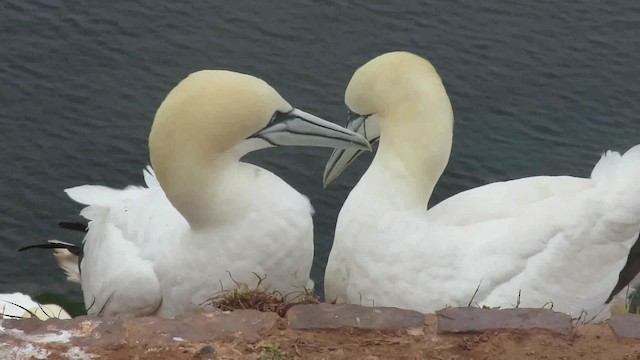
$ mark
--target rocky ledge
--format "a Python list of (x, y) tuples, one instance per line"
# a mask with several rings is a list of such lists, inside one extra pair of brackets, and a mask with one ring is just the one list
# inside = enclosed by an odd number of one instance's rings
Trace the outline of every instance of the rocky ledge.
[(543, 309), (515, 309), (493, 310), (470, 307), (445, 309), (434, 315), (424, 315), (418, 312), (393, 308), (368, 307), (352, 305), (309, 304), (293, 306), (282, 319), (277, 314), (248, 310), (209, 313), (172, 320), (153, 318), (101, 318), (84, 316), (68, 320), (0, 320), (0, 359), (194, 359), (285, 359), (306, 358), (343, 359), (428, 358), (439, 359), (476, 358), (480, 359), (547, 358), (565, 359), (582, 358), (640, 359), (640, 315), (629, 314), (616, 316), (607, 323), (598, 325), (578, 324), (566, 315)]

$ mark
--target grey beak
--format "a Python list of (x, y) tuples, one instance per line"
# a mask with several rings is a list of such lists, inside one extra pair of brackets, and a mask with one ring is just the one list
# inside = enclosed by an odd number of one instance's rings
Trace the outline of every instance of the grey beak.
[[(338, 149), (334, 150), (325, 167), (323, 178), (323, 185), (325, 187), (339, 176), (363, 151), (359, 149), (352, 149)], [(364, 115), (366, 116), (360, 116), (351, 121), (347, 125), (347, 129), (348, 129), (357, 133), (365, 138), (370, 146), (376, 143), (380, 137), (380, 132), (377, 120), (374, 116)]]
[(294, 108), (292, 111), (285, 113), (278, 113), (275, 118), (271, 121), (267, 127), (251, 136), (262, 139), (272, 146), (304, 146), (327, 147), (338, 149), (357, 149), (357, 151), (372, 150), (369, 142), (362, 136), (353, 131), (344, 128), (340, 126), (310, 114)]

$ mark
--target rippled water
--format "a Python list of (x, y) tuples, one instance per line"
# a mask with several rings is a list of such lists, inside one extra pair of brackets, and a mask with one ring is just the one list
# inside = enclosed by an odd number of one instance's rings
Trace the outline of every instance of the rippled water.
[[(2, 175), (0, 179), (0, 291), (55, 292), (80, 300), (78, 287), (67, 283), (48, 252), (16, 253), (17, 247), (51, 238), (79, 241), (79, 235), (56, 228), (57, 221), (74, 219), (80, 207), (65, 197), (63, 188), (86, 183), (116, 186), (142, 182), (141, 169), (149, 162), (146, 141), (155, 109), (173, 86), (188, 73), (205, 68), (225, 68), (259, 75), (278, 89), (293, 105), (340, 123), (346, 121), (342, 93), (354, 69), (384, 51), (406, 49), (428, 57), (440, 72), (453, 102), (456, 123), (452, 160), (435, 191), (432, 204), (458, 192), (493, 181), (542, 174), (568, 174), (586, 177), (604, 149), (624, 150), (640, 142), (640, 64), (640, 3), (629, 1), (585, 2), (521, 1), (516, 5), (501, 1), (406, 1), (402, 2), (338, 1), (226, 1), (178, 3), (166, 1), (85, 3), (49, 0), (4, 0), (0, 14), (0, 130)], [(339, 208), (371, 157), (365, 156), (329, 189), (322, 189), (321, 176), (329, 149), (291, 148), (266, 150), (249, 156), (248, 160), (270, 169), (311, 198), (316, 208), (316, 259), (313, 276), (320, 285)]]

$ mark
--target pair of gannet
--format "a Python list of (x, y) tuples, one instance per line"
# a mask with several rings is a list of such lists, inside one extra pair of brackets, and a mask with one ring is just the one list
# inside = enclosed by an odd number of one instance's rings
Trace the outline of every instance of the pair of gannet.
[[(460, 193), (427, 210), (427, 204), (435, 185), (447, 165), (452, 145), (453, 111), (440, 76), (429, 62), (413, 54), (396, 51), (374, 58), (355, 72), (346, 89), (345, 102), (356, 117), (346, 127), (363, 135), (372, 143), (379, 141), (379, 146), (372, 163), (350, 193), (340, 212), (325, 275), (325, 294), (328, 301), (400, 307), (431, 313), (447, 306), (467, 306), (468, 302), (495, 307), (541, 307), (547, 305), (578, 318), (596, 321), (609, 318), (612, 304), (625, 300), (625, 285), (638, 285), (639, 277), (617, 280), (640, 233), (640, 144), (622, 155), (610, 151), (603, 155), (589, 178), (539, 176), (489, 184)], [(325, 169), (325, 185), (336, 178), (359, 154), (359, 149), (335, 150)]]
[[(382, 54), (357, 70), (346, 89), (345, 102), (354, 115), (346, 130), (290, 107), (271, 87), (254, 77), (223, 71), (204, 71), (190, 75), (167, 96), (157, 113), (150, 136), (151, 159), (157, 178), (150, 168), (143, 173), (148, 188), (132, 187), (121, 190), (86, 185), (66, 190), (71, 198), (88, 206), (80, 213), (91, 222), (81, 250), (63, 242), (48, 245), (59, 248), (55, 256), (70, 280), (81, 281), (88, 314), (120, 314), (174, 316), (192, 312), (218, 288), (231, 289), (237, 282), (256, 284), (254, 273), (268, 275), (263, 286), (286, 293), (308, 285), (313, 252), (311, 209), (309, 201), (269, 171), (237, 160), (249, 151), (275, 145), (311, 145), (336, 147), (324, 173), (325, 185), (337, 177), (370, 143), (381, 142), (372, 164), (350, 194), (341, 211), (324, 281), (327, 300), (401, 307), (430, 313), (447, 306), (466, 306), (472, 298), (474, 303), (500, 307), (553, 305), (553, 309), (586, 319), (607, 319), (612, 305), (624, 301), (624, 286), (639, 284), (638, 276), (617, 280), (640, 231), (640, 145), (623, 154), (608, 151), (594, 168), (590, 179), (542, 176), (490, 184), (458, 194), (427, 211), (428, 200), (449, 159), (452, 144), (453, 110), (439, 75), (428, 61), (407, 52)], [(79, 255), (81, 273), (75, 269)]]
[(46, 320), (50, 318), (69, 319), (71, 318), (67, 312), (57, 304), (40, 304), (36, 302), (28, 295), (17, 292), (16, 293), (4, 294), (0, 294), (0, 319), (22, 319), (35, 317), (41, 320)]
[(81, 249), (55, 241), (49, 246), (61, 248), (55, 256), (71, 281), (80, 280), (88, 315), (153, 315), (170, 318), (202, 310), (204, 303), (219, 291), (232, 289), (240, 283), (253, 287), (258, 283), (266, 290), (278, 291), (285, 295), (313, 287), (310, 274), (314, 254), (312, 208), (308, 199), (272, 173), (260, 167), (238, 160), (251, 151), (277, 146), (313, 146), (370, 150), (369, 142), (353, 132), (292, 107), (275, 89), (256, 77), (228, 71), (205, 70), (191, 74), (170, 92), (157, 110), (149, 137), (149, 147), (152, 167), (144, 171), (145, 187), (131, 186), (121, 190), (100, 186), (85, 185), (64, 190), (72, 199), (86, 206), (80, 214), (90, 221)]

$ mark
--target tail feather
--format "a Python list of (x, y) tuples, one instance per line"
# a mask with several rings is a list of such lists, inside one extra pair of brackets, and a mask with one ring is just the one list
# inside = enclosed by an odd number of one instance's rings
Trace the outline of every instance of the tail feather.
[[(74, 201), (87, 206), (79, 214), (89, 220), (93, 220), (98, 218), (105, 214), (111, 206), (129, 196), (131, 191), (143, 189), (145, 187), (133, 185), (128, 186), (123, 189), (118, 189), (101, 185), (82, 185), (65, 189), (65, 193)], [(143, 177), (148, 188), (160, 187), (160, 185), (151, 166), (147, 166), (143, 171)]]
[[(65, 193), (73, 200), (81, 204), (86, 205), (99, 206), (108, 207), (122, 197), (123, 193), (122, 189), (117, 189), (100, 185), (81, 185), (75, 187), (64, 189)], [(126, 190), (133, 187), (128, 187), (124, 189)]]
[(57, 240), (48, 240), (47, 244), (39, 244), (26, 246), (18, 249), (19, 252), (27, 250), (36, 248), (47, 249), (65, 249), (77, 256), (80, 256), (82, 253), (82, 247), (74, 244), (61, 241)]
[[(87, 207), (81, 210), (80, 215), (89, 220), (96, 220), (108, 213), (110, 207), (130, 195), (132, 190), (138, 190), (142, 188), (141, 186), (129, 186), (123, 189), (117, 189), (100, 185), (82, 185), (63, 190), (71, 199)], [(37, 248), (54, 249), (54, 256), (58, 264), (66, 274), (69, 281), (76, 282), (80, 282), (80, 269), (79, 264), (82, 260), (83, 254), (83, 247), (55, 240), (49, 240), (47, 244), (41, 244), (22, 247), (19, 251)], [(143, 170), (143, 175), (146, 186), (150, 188), (161, 187), (152, 168), (149, 164)], [(65, 229), (86, 232), (88, 231), (88, 225), (83, 223), (75, 222), (60, 222), (59, 226)]]
[(68, 281), (76, 283), (81, 283), (80, 271), (79, 260), (80, 262), (80, 257), (69, 250), (65, 249), (58, 248), (54, 250), (53, 255), (58, 265), (64, 272), (67, 277)]
[(53, 254), (58, 265), (64, 272), (68, 280), (72, 282), (80, 283), (80, 267), (79, 265), (83, 255), (83, 248), (77, 245), (57, 240), (48, 240), (47, 244), (39, 244), (22, 247), (17, 251), (23, 251), (36, 248), (45, 249), (54, 249)]
[(77, 187), (69, 188), (64, 190), (71, 199), (81, 204), (88, 205), (83, 209), (81, 210), (80, 215), (88, 220), (94, 220), (99, 218), (106, 214), (111, 206), (127, 196), (129, 190), (136, 190), (141, 187), (135, 186), (129, 186), (124, 189), (117, 189), (99, 185), (82, 185)]

